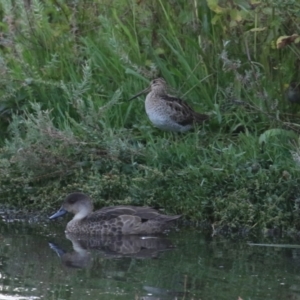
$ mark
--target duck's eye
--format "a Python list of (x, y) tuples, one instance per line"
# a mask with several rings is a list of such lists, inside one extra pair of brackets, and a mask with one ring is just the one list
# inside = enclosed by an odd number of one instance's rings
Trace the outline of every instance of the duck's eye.
[(68, 203), (73, 204), (77, 201), (77, 197), (74, 197), (70, 198), (66, 201), (68, 201)]

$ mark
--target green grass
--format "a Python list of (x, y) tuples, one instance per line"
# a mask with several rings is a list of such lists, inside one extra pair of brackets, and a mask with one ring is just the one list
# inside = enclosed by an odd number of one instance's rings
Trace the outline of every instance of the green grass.
[[(288, 103), (285, 96), (285, 85), (292, 80), (299, 80), (297, 67), (300, 54), (296, 44), (292, 43), (281, 49), (276, 48), (277, 37), (299, 32), (300, 10), (296, 10), (298, 3), (262, 2), (255, 8), (241, 1), (234, 6), (216, 6), (213, 1), (169, 1), (120, 1), (112, 3), (103, 1), (90, 2), (82, 0), (71, 5), (58, 1), (33, 1), (30, 9), (24, 9), (22, 1), (2, 3), (0, 25), (4, 32), (0, 52), (1, 73), (0, 86), (0, 146), (0, 195), (3, 203), (31, 209), (49, 210), (58, 204), (67, 193), (79, 190), (88, 193), (95, 199), (97, 206), (120, 204), (148, 205), (164, 208), (167, 213), (181, 213), (186, 218), (199, 222), (209, 222), (219, 226), (259, 228), (276, 227), (299, 229), (299, 161), (298, 157), (299, 107)], [(160, 131), (154, 128), (147, 118), (142, 99), (127, 101), (131, 96), (148, 85), (150, 79), (163, 76), (170, 86), (196, 110), (211, 115), (211, 120), (194, 131), (179, 135)]]

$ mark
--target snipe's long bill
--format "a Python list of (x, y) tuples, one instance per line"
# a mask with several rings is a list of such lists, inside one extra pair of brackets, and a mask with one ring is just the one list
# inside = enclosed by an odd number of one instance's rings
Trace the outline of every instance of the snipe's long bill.
[(150, 86), (148, 87), (131, 98), (129, 100), (136, 98), (142, 94), (148, 93), (146, 97), (145, 104), (145, 109), (148, 117), (154, 126), (162, 130), (168, 131), (179, 132), (185, 132), (193, 128), (195, 124), (201, 124), (210, 117), (205, 114), (201, 114), (196, 112), (185, 102), (182, 99), (171, 96), (167, 94), (167, 84), (163, 78), (158, 78), (151, 81)]

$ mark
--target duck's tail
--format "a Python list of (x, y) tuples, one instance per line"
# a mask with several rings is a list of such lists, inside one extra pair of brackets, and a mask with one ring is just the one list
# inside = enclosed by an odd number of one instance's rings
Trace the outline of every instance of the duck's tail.
[(164, 221), (167, 222), (175, 221), (176, 220), (180, 218), (181, 218), (182, 215), (172, 215), (174, 216), (165, 215), (164, 217)]

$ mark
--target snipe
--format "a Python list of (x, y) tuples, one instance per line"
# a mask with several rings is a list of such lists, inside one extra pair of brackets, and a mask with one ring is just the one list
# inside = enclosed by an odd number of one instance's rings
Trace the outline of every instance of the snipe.
[(162, 130), (177, 132), (185, 132), (193, 128), (195, 124), (201, 124), (210, 117), (208, 115), (202, 114), (196, 112), (186, 103), (181, 99), (171, 96), (167, 94), (167, 84), (163, 78), (158, 78), (151, 81), (150, 86), (144, 90), (140, 92), (128, 100), (133, 99), (144, 93), (148, 93), (146, 97), (145, 104), (145, 109), (148, 116), (153, 125), (158, 128)]

